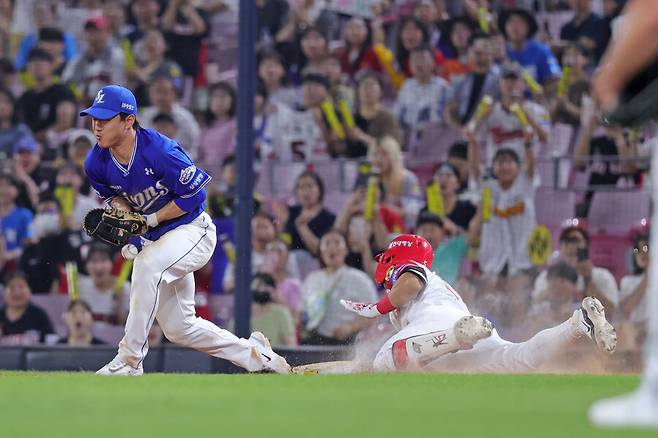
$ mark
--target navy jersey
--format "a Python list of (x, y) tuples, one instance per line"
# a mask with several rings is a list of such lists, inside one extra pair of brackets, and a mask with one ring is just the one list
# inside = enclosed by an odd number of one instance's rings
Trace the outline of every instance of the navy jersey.
[(187, 213), (178, 218), (163, 222), (142, 236), (149, 240), (156, 240), (168, 231), (180, 225), (189, 223), (201, 214), (205, 208), (205, 185), (212, 179), (206, 172), (196, 167), (190, 158), (177, 143), (154, 130), (139, 128), (136, 132), (136, 142), (130, 161), (126, 167), (112, 155), (109, 148), (102, 148), (97, 144), (89, 151), (84, 164), (86, 174), (96, 192), (108, 203), (115, 197), (120, 196), (126, 199), (135, 211), (145, 214), (155, 213), (171, 201)]

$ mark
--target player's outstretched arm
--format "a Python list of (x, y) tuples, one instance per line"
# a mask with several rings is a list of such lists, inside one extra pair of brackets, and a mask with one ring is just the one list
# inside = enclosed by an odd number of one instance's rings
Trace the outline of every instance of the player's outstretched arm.
[(360, 315), (367, 318), (375, 318), (393, 311), (399, 308), (414, 299), (420, 292), (424, 285), (419, 277), (409, 272), (404, 272), (396, 282), (390, 292), (377, 303), (365, 303), (353, 302), (349, 300), (340, 300), (341, 305), (347, 309)]

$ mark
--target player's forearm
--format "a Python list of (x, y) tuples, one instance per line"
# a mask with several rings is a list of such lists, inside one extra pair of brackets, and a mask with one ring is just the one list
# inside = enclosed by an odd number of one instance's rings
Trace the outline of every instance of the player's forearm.
[(174, 201), (171, 201), (163, 207), (155, 213), (154, 213), (158, 223), (174, 219), (184, 215), (186, 212), (179, 207)]

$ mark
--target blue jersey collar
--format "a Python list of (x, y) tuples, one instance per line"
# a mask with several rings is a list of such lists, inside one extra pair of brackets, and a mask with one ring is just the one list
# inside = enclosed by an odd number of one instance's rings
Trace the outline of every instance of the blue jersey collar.
[(113, 161), (116, 166), (121, 170), (124, 175), (124, 176), (128, 175), (135, 158), (136, 154), (137, 146), (137, 137), (138, 137), (137, 133), (136, 133), (134, 146), (130, 160), (127, 166), (128, 167), (124, 167), (115, 157), (110, 149), (110, 154)]

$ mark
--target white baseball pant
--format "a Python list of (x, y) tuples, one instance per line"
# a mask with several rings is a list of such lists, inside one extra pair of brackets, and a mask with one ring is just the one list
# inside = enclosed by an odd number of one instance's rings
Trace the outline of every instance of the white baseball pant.
[[(434, 371), (489, 372), (532, 372), (555, 356), (566, 346), (572, 343), (575, 338), (570, 321), (566, 321), (555, 327), (543, 330), (527, 341), (519, 343), (512, 343), (501, 338), (495, 330), (490, 337), (479, 341), (469, 350), (461, 350), (455, 353), (450, 353), (440, 357), (424, 367), (424, 369)], [(451, 330), (457, 320), (470, 314), (461, 309), (448, 306), (442, 306), (426, 318), (417, 322), (412, 322), (386, 341), (375, 357), (372, 367), (377, 371), (389, 372), (396, 370), (392, 350), (394, 342), (416, 336), (442, 330)]]
[(216, 243), (216, 229), (207, 213), (203, 213), (189, 224), (182, 225), (168, 232), (157, 240), (147, 244), (134, 260), (131, 288), (130, 309), (125, 328), (125, 335), (119, 345), (118, 354), (121, 360), (134, 367), (138, 367), (143, 361), (148, 351), (148, 334), (155, 317), (168, 340), (180, 345), (189, 347), (229, 361), (250, 371), (259, 371), (263, 369), (263, 360), (259, 352), (261, 347), (253, 340), (240, 338), (208, 321), (195, 316), (195, 285), (193, 273), (202, 267), (211, 259)]

